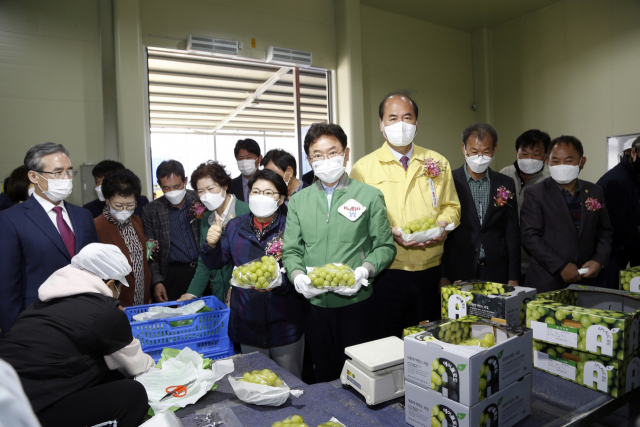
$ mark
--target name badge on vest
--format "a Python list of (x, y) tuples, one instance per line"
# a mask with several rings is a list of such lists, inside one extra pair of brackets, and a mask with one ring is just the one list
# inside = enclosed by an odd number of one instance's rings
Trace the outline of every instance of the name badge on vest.
[(338, 212), (351, 221), (355, 221), (366, 211), (366, 207), (361, 204), (354, 199), (351, 199), (338, 208)]

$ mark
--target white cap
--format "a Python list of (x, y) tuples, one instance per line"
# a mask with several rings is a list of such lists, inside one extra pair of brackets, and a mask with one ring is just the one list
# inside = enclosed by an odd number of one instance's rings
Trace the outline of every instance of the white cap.
[(637, 138), (630, 138), (624, 143), (623, 148), (623, 152), (632, 148), (632, 145), (633, 141)]
[(127, 287), (129, 286), (125, 277), (131, 273), (132, 269), (126, 257), (117, 246), (108, 244), (92, 243), (83, 248), (79, 253), (72, 258), (71, 265), (76, 268), (86, 271), (95, 275), (104, 280), (108, 280), (112, 279), (120, 282)]

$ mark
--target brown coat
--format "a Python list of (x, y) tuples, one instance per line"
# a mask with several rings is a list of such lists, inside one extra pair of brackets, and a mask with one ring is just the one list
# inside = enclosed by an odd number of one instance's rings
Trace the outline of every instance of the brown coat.
[[(112, 244), (118, 247), (124, 253), (131, 266), (131, 260), (130, 255), (124, 240), (117, 227), (108, 221), (103, 214), (94, 219), (99, 242), (105, 244)], [(132, 215), (131, 220), (135, 231), (141, 242), (143, 250), (145, 291), (144, 296), (144, 305), (150, 302), (150, 290), (151, 274), (146, 257), (146, 239), (144, 234), (142, 220), (136, 215)], [(135, 280), (133, 272), (126, 277), (129, 287), (122, 286), (119, 299), (123, 307), (128, 307), (133, 305)]]

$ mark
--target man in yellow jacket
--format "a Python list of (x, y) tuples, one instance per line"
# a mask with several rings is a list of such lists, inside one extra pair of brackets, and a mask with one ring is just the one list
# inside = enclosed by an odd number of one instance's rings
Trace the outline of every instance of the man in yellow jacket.
[(439, 291), (440, 265), (446, 231), (438, 238), (422, 243), (403, 241), (401, 228), (412, 220), (427, 217), (433, 218), (443, 228), (449, 224), (459, 225), (460, 205), (453, 180), (451, 168), (447, 159), (434, 151), (413, 144), (417, 128), (418, 106), (407, 94), (395, 93), (385, 97), (379, 106), (380, 128), (386, 140), (382, 147), (361, 159), (354, 165), (350, 177), (380, 189), (384, 195), (388, 214), (398, 254), (388, 269), (380, 273), (376, 282), (373, 296), (379, 321), (377, 326), (378, 338), (389, 336), (401, 336), (403, 328), (413, 326), (424, 320), (436, 320), (440, 318), (440, 295)]

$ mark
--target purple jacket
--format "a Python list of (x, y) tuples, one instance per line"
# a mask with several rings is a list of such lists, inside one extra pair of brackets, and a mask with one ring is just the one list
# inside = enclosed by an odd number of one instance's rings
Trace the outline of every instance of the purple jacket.
[[(260, 292), (256, 290), (233, 287), (231, 295), (231, 311), (229, 329), (229, 335), (232, 341), (256, 347), (267, 348), (287, 345), (298, 341), (303, 335), (304, 301), (283, 273), (283, 284), (270, 292)], [(219, 269), (230, 261), (235, 266), (239, 266), (264, 256), (266, 245), (284, 231), (286, 218), (280, 214), (273, 227), (259, 241), (253, 231), (251, 225), (253, 218), (252, 213), (232, 219), (227, 225), (217, 245), (213, 249), (204, 241), (201, 250), (202, 261), (208, 269)]]

